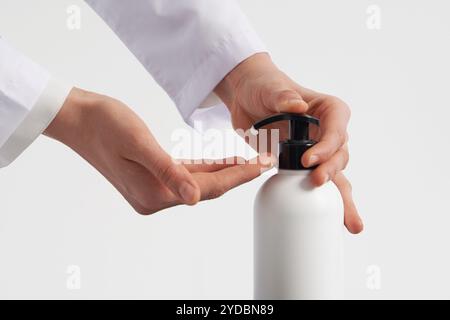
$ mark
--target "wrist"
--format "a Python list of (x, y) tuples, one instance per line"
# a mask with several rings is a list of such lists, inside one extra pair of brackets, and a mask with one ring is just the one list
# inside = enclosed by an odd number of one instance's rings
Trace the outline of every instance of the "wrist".
[(80, 129), (85, 114), (92, 104), (93, 97), (95, 94), (73, 87), (59, 111), (48, 127), (44, 130), (43, 134), (61, 142), (71, 147), (75, 137), (79, 137), (83, 133)]
[(222, 79), (222, 80), (216, 87), (214, 91), (225, 104), (228, 108), (232, 105), (237, 93), (244, 85), (245, 80), (249, 80), (258, 78), (261, 75), (270, 70), (277, 70), (277, 68), (272, 61), (270, 57), (267, 53), (258, 53), (251, 56), (240, 63)]

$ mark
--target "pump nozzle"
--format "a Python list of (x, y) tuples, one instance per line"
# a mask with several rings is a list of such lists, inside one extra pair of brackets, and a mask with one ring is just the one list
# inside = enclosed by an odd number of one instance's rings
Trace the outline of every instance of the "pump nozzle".
[(280, 142), (279, 153), (279, 168), (292, 170), (313, 169), (311, 168), (305, 168), (301, 163), (301, 157), (305, 151), (314, 145), (317, 141), (310, 140), (309, 133), (309, 126), (312, 124), (319, 126), (319, 119), (305, 114), (285, 113), (280, 113), (268, 117), (254, 124), (252, 129), (257, 130), (266, 125), (276, 122), (285, 120), (289, 120), (289, 139)]

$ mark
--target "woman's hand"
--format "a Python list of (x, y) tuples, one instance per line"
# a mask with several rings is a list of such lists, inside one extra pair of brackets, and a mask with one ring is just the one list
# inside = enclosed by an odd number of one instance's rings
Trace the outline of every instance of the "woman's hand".
[(151, 214), (163, 209), (180, 204), (192, 205), (201, 200), (216, 198), (229, 190), (258, 176), (265, 170), (271, 167), (271, 158), (248, 162), (241, 159), (225, 160), (221, 164), (216, 161), (212, 164), (185, 164), (175, 162), (159, 145), (141, 119), (123, 103), (109, 97), (74, 88), (56, 117), (44, 133), (70, 147), (92, 165), (115, 186), (136, 211), (142, 214)]
[[(338, 98), (320, 93), (301, 87), (275, 66), (267, 54), (256, 54), (240, 64), (224, 78), (215, 91), (225, 103), (230, 111), (234, 128), (247, 130), (256, 122), (270, 115), (282, 112), (307, 113), (320, 119), (321, 125), (321, 135), (318, 143), (305, 153), (300, 161), (307, 167), (320, 164), (310, 175), (314, 184), (319, 186), (332, 179), (339, 189), (344, 202), (345, 214), (345, 224), (348, 230), (353, 233), (358, 233), (362, 231), (363, 225), (352, 198), (350, 183), (342, 173), (347, 164), (349, 157), (347, 145), (347, 126), (350, 116), (350, 111), (347, 105)], [(280, 128), (280, 136), (283, 140), (287, 134), (287, 124), (281, 125), (277, 124), (267, 128)]]

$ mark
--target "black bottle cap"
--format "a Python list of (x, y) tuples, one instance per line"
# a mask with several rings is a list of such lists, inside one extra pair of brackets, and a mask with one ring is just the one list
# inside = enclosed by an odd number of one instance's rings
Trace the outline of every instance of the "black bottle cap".
[(279, 113), (264, 119), (254, 124), (253, 128), (257, 130), (264, 126), (278, 121), (289, 120), (289, 139), (280, 142), (279, 149), (279, 169), (298, 170), (309, 170), (315, 168), (313, 167), (306, 168), (302, 165), (301, 158), (304, 153), (316, 143), (316, 141), (310, 139), (309, 134), (309, 126), (312, 124), (319, 126), (319, 120), (316, 118), (305, 114), (285, 113)]

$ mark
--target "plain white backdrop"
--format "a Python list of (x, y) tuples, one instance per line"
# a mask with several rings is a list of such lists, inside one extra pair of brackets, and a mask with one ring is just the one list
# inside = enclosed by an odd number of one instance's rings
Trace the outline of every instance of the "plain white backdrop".
[[(365, 221), (366, 229), (361, 236), (346, 236), (346, 293), (348, 298), (450, 298), (450, 220), (449, 127), (450, 105), (448, 96), (450, 79), (450, 2), (446, 1), (291, 0), (271, 1), (241, 0), (242, 7), (269, 48), (276, 64), (302, 85), (339, 96), (351, 106), (352, 118), (349, 130), (351, 158), (347, 173), (353, 184), (355, 200)], [(176, 207), (149, 217), (138, 216), (107, 181), (72, 151), (42, 136), (11, 166), (0, 171), (0, 298), (252, 298), (252, 206), (256, 191), (267, 176), (262, 177), (215, 200), (192, 207)], [(0, 34), (8, 41), (47, 68), (55, 75), (83, 88), (108, 94), (126, 102), (144, 119), (162, 145), (169, 151), (174, 146), (170, 138), (173, 130), (185, 126), (170, 100), (98, 16), (80, 0), (0, 0)], [(81, 30), (70, 30), (67, 26), (67, 7), (75, 5), (81, 9)], [(374, 8), (381, 11), (380, 29), (371, 29), (370, 18)]]

